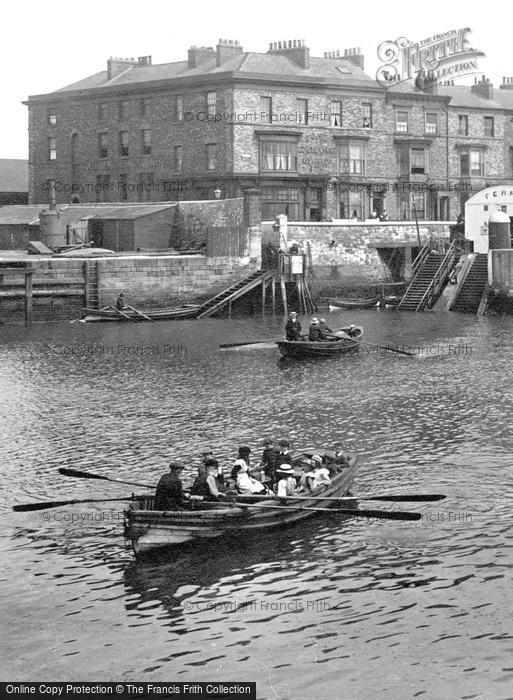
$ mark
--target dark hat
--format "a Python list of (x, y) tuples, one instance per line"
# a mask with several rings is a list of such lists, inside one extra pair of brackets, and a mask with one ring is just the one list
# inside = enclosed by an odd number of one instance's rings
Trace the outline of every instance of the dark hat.
[(287, 439), (283, 438), (278, 441), (278, 443), (279, 445), (287, 447), (290, 446), (290, 441)]
[(218, 460), (212, 459), (209, 459), (205, 460), (205, 466), (208, 467), (213, 467), (217, 468), (219, 467), (219, 463)]
[(265, 437), (262, 444), (265, 446), (268, 445), (275, 443), (273, 439), (269, 437)]
[(183, 468), (185, 467), (181, 464), (177, 462), (172, 461), (169, 465), (169, 469), (172, 471), (177, 471), (185, 469)]
[(239, 446), (238, 450), (240, 454), (241, 453), (249, 453), (251, 452), (251, 448), (247, 446)]

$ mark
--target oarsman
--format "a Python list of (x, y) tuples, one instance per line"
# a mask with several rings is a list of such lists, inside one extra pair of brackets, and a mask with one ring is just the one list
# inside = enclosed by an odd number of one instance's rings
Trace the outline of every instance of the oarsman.
[(169, 466), (169, 473), (164, 474), (160, 479), (157, 485), (156, 489), (154, 509), (163, 511), (168, 510), (181, 510), (184, 506), (184, 495), (182, 482), (180, 478), (180, 472), (184, 469), (183, 465), (177, 462), (171, 462)]
[(116, 309), (122, 311), (126, 308), (124, 300), (124, 296), (121, 292), (116, 302)]
[(297, 313), (293, 311), (290, 314), (285, 327), (286, 337), (286, 341), (297, 341), (301, 339), (301, 332), (302, 328), (300, 323), (297, 319)]

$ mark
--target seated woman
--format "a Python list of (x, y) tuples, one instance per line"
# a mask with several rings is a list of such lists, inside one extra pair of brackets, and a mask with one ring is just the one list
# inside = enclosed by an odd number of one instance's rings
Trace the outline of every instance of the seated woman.
[[(249, 469), (247, 464), (242, 460), (237, 460), (234, 466), (238, 467), (236, 475), (236, 486), (239, 494), (248, 495), (258, 494), (265, 495), (269, 492), (266, 486), (259, 481), (250, 476), (248, 472)], [(242, 464), (237, 464), (239, 461)]]
[(312, 468), (310, 472), (305, 475), (305, 482), (308, 489), (314, 490), (322, 486), (327, 487), (332, 483), (329, 475), (329, 471), (322, 463), (322, 458), (318, 455), (314, 455), (312, 458)]
[(282, 499), (292, 496), (296, 494), (296, 482), (294, 476), (294, 470), (290, 464), (282, 464), (277, 468), (276, 473), (278, 479), (276, 493), (277, 498)]

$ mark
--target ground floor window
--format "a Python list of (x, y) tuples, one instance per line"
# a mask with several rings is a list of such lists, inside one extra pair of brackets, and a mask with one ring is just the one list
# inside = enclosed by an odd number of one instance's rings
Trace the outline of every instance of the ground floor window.
[(262, 187), (262, 216), (264, 220), (274, 220), (278, 215), (285, 214), (289, 220), (300, 220), (299, 209), (299, 188), (291, 187)]
[(367, 217), (368, 209), (368, 200), (369, 196), (367, 190), (356, 190), (350, 189), (345, 191), (341, 190), (340, 203), (340, 218), (345, 219), (354, 219), (363, 220)]
[(426, 220), (426, 193), (422, 192), (413, 194), (411, 192), (405, 191), (398, 194), (399, 202), (398, 200), (399, 220), (414, 220), (416, 212), (418, 221), (422, 221)]

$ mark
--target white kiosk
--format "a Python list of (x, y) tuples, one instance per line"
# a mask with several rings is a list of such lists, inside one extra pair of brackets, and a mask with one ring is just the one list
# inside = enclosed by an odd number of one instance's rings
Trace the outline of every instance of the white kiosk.
[(488, 226), (491, 215), (496, 212), (503, 212), (513, 219), (513, 184), (486, 188), (477, 193), (467, 200), (465, 204), (465, 238), (474, 242), (474, 253), (488, 253), (489, 247), (489, 237)]

